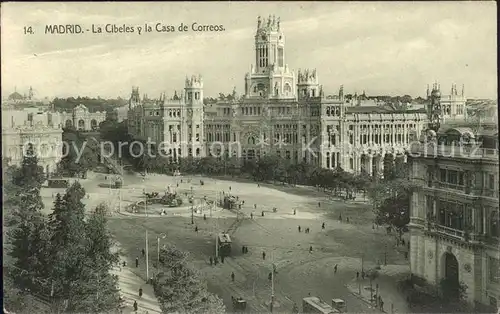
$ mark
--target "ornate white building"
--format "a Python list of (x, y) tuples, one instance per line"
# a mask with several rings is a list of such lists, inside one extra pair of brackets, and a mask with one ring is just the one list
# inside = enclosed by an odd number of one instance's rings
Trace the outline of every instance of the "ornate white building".
[[(327, 168), (342, 167), (345, 171), (358, 172), (363, 169), (371, 174), (382, 173), (383, 160), (386, 153), (402, 156), (412, 138), (416, 138), (427, 124), (426, 109), (393, 110), (377, 104), (366, 106), (355, 95), (352, 100), (345, 98), (342, 85), (336, 97), (325, 97), (317, 70), (299, 70), (297, 76), (286, 63), (285, 37), (279, 19), (270, 16), (267, 20), (258, 19), (254, 40), (255, 44), (255, 64), (245, 76), (245, 94), (241, 96), (234, 94), (214, 104), (203, 105), (203, 83), (200, 77), (186, 80), (184, 92), (169, 99), (163, 95), (156, 101), (140, 100), (137, 87), (133, 89), (128, 115), (129, 131), (135, 137), (145, 139), (150, 137), (153, 142), (162, 143), (175, 159), (180, 157), (214, 155), (239, 158), (250, 160), (272, 153), (296, 163), (303, 161)], [(449, 102), (457, 101), (465, 106), (465, 100), (459, 100), (456, 94)], [(449, 115), (459, 114), (458, 109)]]
[(55, 171), (58, 163), (62, 157), (62, 125), (59, 113), (45, 112), (36, 108), (32, 108), (24, 110), (14, 110), (6, 108), (2, 110), (2, 158), (6, 158), (10, 164), (14, 164), (19, 165), (23, 158), (23, 154), (29, 145), (33, 145), (39, 159), (39, 163), (47, 174)]
[[(410, 225), (411, 235), (410, 254), (411, 270), (413, 274), (424, 279), (429, 283), (439, 286), (441, 280), (446, 279), (456, 284), (462, 282), (467, 285), (466, 294), (469, 302), (489, 305), (498, 308), (500, 299), (500, 250), (499, 183), (498, 122), (474, 120), (462, 113), (462, 121), (457, 118), (447, 119), (448, 112), (457, 115), (462, 112), (461, 103), (440, 102), (440, 93), (436, 88), (431, 95), (432, 100), (429, 109), (444, 110), (438, 120), (444, 121), (437, 132), (429, 131), (430, 137), (423, 137), (422, 142), (409, 147), (412, 154), (411, 163), (411, 178), (417, 187), (413, 193), (410, 206)], [(494, 110), (498, 110), (495, 105), (486, 111)]]
[(61, 118), (64, 122), (64, 126), (69, 127), (74, 127), (78, 130), (85, 131), (94, 131), (98, 129), (100, 123), (106, 119), (106, 112), (90, 112), (86, 106), (80, 104), (77, 106), (70, 112), (61, 112)]

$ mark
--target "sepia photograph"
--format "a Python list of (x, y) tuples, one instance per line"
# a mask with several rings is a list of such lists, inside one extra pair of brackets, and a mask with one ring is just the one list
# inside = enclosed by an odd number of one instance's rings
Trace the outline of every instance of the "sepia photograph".
[(241, 2), (2, 2), (1, 6), (1, 67), (3, 263), (3, 313), (190, 313), (500, 313), (500, 250), (497, 25), (497, 4), (493, 1)]

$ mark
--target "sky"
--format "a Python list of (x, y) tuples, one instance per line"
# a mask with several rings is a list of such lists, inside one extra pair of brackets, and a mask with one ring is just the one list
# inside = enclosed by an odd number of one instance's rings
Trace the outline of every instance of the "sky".
[[(204, 96), (217, 96), (219, 92), (231, 93), (235, 86), (238, 93), (243, 93), (245, 74), (255, 60), (254, 39), (258, 15), (265, 17), (271, 14), (279, 17), (286, 41), (285, 61), (292, 70), (317, 68), (318, 77), (326, 94), (337, 94), (340, 85), (344, 85), (345, 93), (364, 92), (368, 95), (399, 95), (424, 96), (428, 84), (440, 82), (443, 95), (449, 93), (452, 84), (456, 84), (460, 92), (463, 83), (468, 98), (497, 98), (497, 21), (495, 2), (272, 2), (214, 2), (82, 3), (16, 3), (10, 2), (1, 4), (1, 83), (3, 96), (16, 90), (25, 94), (31, 85), (38, 97), (56, 97), (82, 96), (110, 98), (130, 96), (132, 86), (138, 86), (141, 93), (155, 99), (163, 92), (170, 96), (182, 89), (186, 75), (201, 74), (204, 80)], [(160, 23), (177, 27), (182, 23), (189, 26), (194, 23), (224, 25), (224, 32), (150, 32), (139, 35), (135, 27)], [(45, 34), (45, 26), (54, 24), (79, 24), (84, 30), (83, 34)], [(102, 26), (109, 24), (133, 26), (135, 33), (91, 34), (92, 24)], [(34, 34), (23, 34), (30, 27)]]

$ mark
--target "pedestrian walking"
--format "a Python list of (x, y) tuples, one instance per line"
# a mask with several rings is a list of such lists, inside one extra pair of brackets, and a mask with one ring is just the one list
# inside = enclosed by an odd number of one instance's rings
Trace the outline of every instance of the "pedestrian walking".
[(216, 267), (218, 263), (218, 258), (216, 257), (214, 257), (214, 263)]
[(231, 274), (232, 283), (233, 281), (234, 283), (235, 277), (235, 275), (233, 271)]
[(264, 211), (262, 211), (261, 216), (264, 217)]
[(298, 229), (299, 234), (301, 231), (301, 226), (299, 224)]
[(136, 268), (137, 268), (139, 264), (139, 259), (137, 256), (135, 262)]
[(254, 209), (256, 209), (256, 204), (254, 204)]
[(256, 184), (258, 185), (259, 188), (260, 186), (260, 184)]
[(268, 280), (272, 280), (272, 272), (269, 272), (268, 276)]
[(253, 218), (253, 213), (250, 214), (251, 218), (252, 220)]
[(141, 287), (139, 290), (139, 296), (141, 299), (143, 294), (143, 290)]
[(360, 276), (359, 272), (356, 272), (356, 278), (358, 281), (359, 278), (359, 274)]
[(199, 227), (195, 226), (195, 232), (198, 232), (198, 228)]
[(242, 246), (242, 254), (245, 254), (245, 246)]
[(221, 255), (221, 263), (224, 263), (224, 255)]
[(346, 220), (347, 223), (351, 222), (349, 221), (349, 217), (347, 217)]
[(340, 214), (338, 220), (339, 218), (340, 223), (342, 220), (342, 215)]
[(203, 215), (203, 216), (204, 221), (205, 220), (207, 219), (206, 214)]
[(231, 191), (231, 186), (229, 186), (229, 191)]
[(293, 215), (296, 215), (296, 209), (293, 210)]
[(262, 255), (262, 259), (265, 260), (266, 256), (266, 254), (263, 250)]
[(145, 249), (142, 249), (141, 252), (143, 257), (145, 257)]
[(325, 228), (325, 223), (323, 221), (322, 226), (323, 231)]
[(135, 312), (139, 311), (138, 310), (138, 306), (137, 301), (134, 301), (133, 307)]
[(312, 253), (313, 247), (312, 249), (312, 245), (311, 247), (310, 245), (309, 252)]
[(319, 201), (318, 203), (318, 207), (321, 207), (321, 203)]
[(400, 240), (402, 241), (402, 245), (405, 246), (405, 240), (404, 239)]
[(213, 264), (213, 259), (210, 255), (209, 260), (211, 267)]
[(361, 273), (362, 279), (365, 279), (365, 273), (363, 270)]

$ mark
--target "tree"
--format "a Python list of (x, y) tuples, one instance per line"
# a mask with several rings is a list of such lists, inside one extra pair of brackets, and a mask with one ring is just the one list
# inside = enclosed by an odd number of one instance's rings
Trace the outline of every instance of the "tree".
[(188, 254), (177, 249), (174, 247), (170, 246), (161, 250), (160, 255), (160, 263), (161, 271), (156, 277), (154, 284), (155, 293), (157, 297), (163, 312), (170, 313), (174, 312), (183, 313), (224, 313), (225, 309), (222, 300), (215, 295), (208, 292), (206, 286), (200, 278), (199, 274), (193, 269), (186, 265)]
[(47, 262), (47, 253), (46, 246), (48, 237), (45, 220), (41, 211), (44, 206), (40, 194), (41, 185), (44, 179), (42, 167), (38, 166), (38, 160), (35, 154), (32, 146), (30, 146), (25, 154), (20, 168), (13, 170), (12, 184), (10, 191), (7, 206), (11, 208), (12, 218), (11, 222), (12, 226), (7, 235), (10, 246), (10, 255), (14, 260), (14, 269), (12, 273), (14, 284), (19, 288), (34, 291), (40, 291), (42, 288), (34, 279), (46, 276), (45, 269)]
[(106, 207), (103, 205), (99, 205), (90, 216), (86, 224), (85, 231), (85, 252), (86, 258), (82, 272), (84, 277), (79, 279), (79, 286), (80, 290), (78, 294), (82, 297), (73, 305), (73, 309), (88, 312), (100, 313), (116, 309), (119, 305), (119, 295), (117, 287), (117, 277), (111, 274), (112, 269), (119, 261), (118, 253), (112, 253), (113, 244), (111, 235), (107, 229)]
[(404, 228), (409, 222), (409, 215), (410, 197), (413, 185), (407, 176), (408, 170), (408, 164), (401, 164), (401, 177), (393, 177), (392, 179), (383, 181), (373, 185), (368, 191), (369, 196), (373, 202), (376, 219), (375, 219), (378, 224), (386, 223), (395, 227), (398, 229)]
[(46, 179), (42, 166), (38, 165), (38, 159), (35, 151), (33, 145), (29, 144), (27, 148), (23, 157), (22, 163), (20, 168), (15, 172), (13, 180), (15, 185), (29, 189), (30, 188), (35, 188), (40, 189), (42, 184)]
[(68, 303), (68, 310), (84, 310), (79, 307), (80, 298), (78, 295), (83, 283), (87, 282), (92, 277), (85, 266), (86, 258), (85, 250), (86, 244), (86, 237), (84, 217), (84, 205), (81, 201), (85, 194), (84, 190), (77, 181), (66, 190), (66, 193), (62, 198), (59, 194), (55, 199), (53, 212), (49, 216), (49, 226), (51, 233), (50, 244), (51, 242), (51, 266), (50, 271), (51, 279), (54, 284), (54, 299), (59, 301), (66, 300)]

